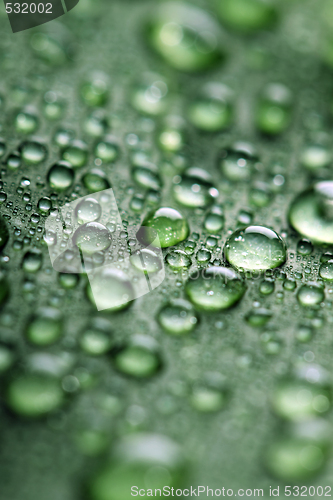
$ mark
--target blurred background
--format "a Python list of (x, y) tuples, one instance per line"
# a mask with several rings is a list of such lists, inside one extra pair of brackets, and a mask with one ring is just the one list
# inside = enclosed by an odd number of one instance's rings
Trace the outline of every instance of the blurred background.
[[(332, 433), (332, 366), (333, 222), (332, 144), (333, 4), (327, 0), (210, 0), (179, 2), (140, 0), (83, 0), (65, 16), (37, 28), (12, 34), (3, 4), (0, 9), (0, 373), (0, 498), (15, 500), (128, 500), (132, 484), (142, 488), (205, 486), (212, 488), (255, 489), (279, 486), (282, 499), (285, 485), (314, 486), (309, 496), (322, 497), (322, 489), (333, 484)], [(155, 291), (126, 304), (98, 313), (85, 274), (59, 273), (52, 268), (48, 251), (58, 236), (43, 229), (46, 218), (69, 201), (113, 187), (125, 230), (118, 258), (131, 253), (132, 241), (125, 229), (143, 223), (158, 230), (164, 250), (166, 279)], [(93, 205), (81, 208), (82, 223), (97, 220)], [(128, 282), (116, 278), (107, 285), (123, 294)], [(97, 247), (90, 258), (99, 266), (106, 254)], [(251, 225), (264, 226), (256, 236), (245, 229)], [(154, 273), (154, 254), (144, 257)], [(213, 268), (223, 280), (210, 279)], [(108, 230), (113, 232), (111, 212)]]

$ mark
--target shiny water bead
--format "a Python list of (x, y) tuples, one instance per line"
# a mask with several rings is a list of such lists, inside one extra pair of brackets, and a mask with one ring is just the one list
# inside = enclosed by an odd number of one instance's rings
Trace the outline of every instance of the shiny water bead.
[(46, 147), (42, 143), (35, 141), (26, 141), (20, 145), (19, 151), (20, 151), (23, 160), (26, 164), (31, 165), (36, 165), (40, 163), (45, 160), (47, 155), (47, 151)]
[(73, 183), (75, 175), (70, 163), (66, 162), (59, 162), (51, 167), (49, 171), (47, 176), (47, 180), (51, 188), (59, 191), (63, 191), (69, 188)]
[(212, 256), (211, 252), (204, 248), (203, 248), (199, 250), (196, 255), (196, 259), (198, 264), (201, 265), (205, 264), (210, 261)]
[(247, 323), (253, 327), (261, 327), (265, 325), (270, 320), (272, 316), (272, 312), (270, 310), (263, 308), (256, 308), (246, 314), (245, 319)]
[(6, 278), (3, 273), (0, 272), (0, 306), (5, 303), (5, 302), (9, 295), (9, 291), (10, 291), (8, 282)]
[(263, 0), (220, 0), (215, 3), (218, 14), (223, 23), (227, 26), (236, 31), (247, 34), (253, 33), (259, 30), (270, 28), (277, 21), (278, 13), (275, 2), (271, 0), (267, 1)]
[(292, 279), (286, 279), (283, 284), (283, 288), (286, 290), (290, 291), (294, 291), (297, 285), (296, 286), (296, 281)]
[(214, 132), (222, 130), (229, 126), (231, 122), (233, 109), (231, 98), (231, 90), (224, 85), (217, 83), (208, 83), (204, 87), (200, 96), (189, 105), (187, 113), (189, 121), (198, 129), (209, 132)]
[(204, 226), (207, 231), (211, 233), (219, 233), (223, 229), (225, 221), (224, 217), (224, 213), (222, 207), (216, 206), (214, 206), (207, 214), (204, 221)]
[(82, 176), (82, 181), (85, 187), (90, 193), (94, 193), (105, 190), (110, 188), (110, 184), (103, 171), (98, 169), (92, 169)]
[(198, 318), (191, 304), (183, 299), (176, 299), (164, 306), (158, 314), (158, 321), (161, 327), (168, 333), (172, 335), (182, 335), (191, 332), (196, 326), (198, 322)]
[(203, 10), (184, 3), (176, 2), (171, 2), (160, 5), (151, 17), (148, 27), (148, 39), (151, 46), (159, 56), (176, 69), (187, 72), (195, 72), (205, 70), (219, 63), (224, 57), (224, 51), (221, 47), (221, 32), (219, 27), (213, 18)]
[(321, 443), (317, 443), (306, 439), (298, 439), (290, 437), (278, 440), (269, 445), (265, 458), (266, 467), (273, 476), (280, 480), (292, 482), (307, 481), (320, 473), (324, 466), (327, 458), (327, 451), (326, 446)]
[(275, 390), (272, 397), (272, 404), (274, 412), (280, 417), (287, 420), (296, 421), (306, 420), (314, 416), (324, 414), (330, 409), (332, 400), (331, 391), (329, 387), (301, 380), (291, 380), (282, 381)]
[(333, 243), (333, 181), (322, 181), (316, 183), (313, 187), (302, 192), (291, 204), (289, 212), (289, 220), (294, 229), (314, 243)]
[(134, 87), (131, 94), (131, 103), (136, 110), (143, 114), (154, 116), (160, 115), (166, 112), (169, 104), (169, 91), (167, 82), (162, 76), (152, 73), (147, 73), (143, 75), (141, 82)]
[(51, 66), (56, 67), (63, 66), (68, 60), (68, 55), (63, 40), (57, 39), (40, 32), (33, 34), (31, 38), (30, 44), (36, 56), (44, 62)]
[(8, 241), (9, 237), (9, 233), (6, 222), (5, 221), (1, 215), (0, 216), (0, 251), (5, 247)]
[(0, 158), (1, 158), (5, 155), (6, 149), (6, 145), (3, 139), (0, 138)]
[(83, 126), (86, 133), (92, 137), (96, 137), (97, 138), (101, 137), (106, 134), (109, 127), (109, 121), (106, 114), (104, 110), (98, 109), (89, 115), (84, 122)]
[(176, 270), (189, 267), (192, 263), (190, 258), (187, 254), (187, 253), (181, 250), (174, 250), (167, 254), (166, 258), (166, 261), (170, 267)]
[(15, 413), (23, 417), (34, 418), (42, 417), (55, 410), (61, 407), (65, 401), (64, 394), (58, 379), (46, 374), (32, 374), (27, 373), (20, 374), (10, 380), (5, 395), (5, 400), (10, 409)]
[(52, 204), (51, 199), (47, 197), (42, 197), (38, 202), (38, 208), (41, 213), (45, 215), (48, 214), (52, 207)]
[(112, 343), (110, 335), (106, 332), (102, 330), (95, 328), (89, 328), (82, 333), (79, 341), (81, 349), (88, 354), (94, 356), (99, 356), (105, 354), (110, 350)]
[(80, 224), (85, 223), (96, 221), (100, 218), (102, 213), (102, 209), (99, 203), (93, 198), (88, 197), (79, 202), (75, 209), (75, 213), (76, 217)]
[(257, 108), (256, 115), (256, 124), (258, 129), (265, 134), (274, 135), (282, 133), (288, 126), (291, 120), (291, 115), (292, 95), (290, 90), (282, 84), (270, 84), (265, 88), (263, 93), (260, 98)]
[(273, 280), (266, 279), (261, 282), (259, 286), (259, 290), (262, 295), (267, 295), (272, 294), (275, 288), (275, 284)]
[(225, 245), (224, 250), (225, 257), (231, 265), (238, 269), (252, 270), (264, 270), (276, 268), (284, 263), (286, 259), (286, 248), (284, 243), (280, 236), (273, 230), (262, 226), (250, 226), (244, 229), (239, 229), (232, 234), (228, 239)]
[(132, 169), (132, 176), (134, 181), (139, 185), (145, 188), (152, 189), (158, 191), (162, 185), (162, 181), (157, 168), (154, 164), (147, 162), (142, 162), (142, 164), (134, 165)]
[(144, 249), (136, 251), (130, 258), (130, 263), (137, 269), (144, 272), (149, 274), (157, 272), (162, 269), (162, 260), (160, 256), (151, 249)]
[(104, 163), (109, 163), (114, 161), (118, 158), (119, 154), (119, 146), (117, 140), (112, 136), (106, 136), (105, 138), (97, 143), (94, 151), (96, 158), (99, 158)]
[(9, 169), (14, 171), (19, 169), (21, 167), (22, 163), (22, 159), (20, 155), (15, 153), (12, 153), (7, 157), (6, 164)]
[(85, 165), (87, 161), (88, 157), (88, 149), (86, 144), (82, 141), (78, 140), (74, 140), (65, 148), (62, 154), (62, 159), (69, 162), (74, 168), (79, 168)]
[(16, 116), (14, 120), (14, 124), (15, 128), (18, 133), (27, 134), (31, 134), (36, 131), (39, 125), (39, 121), (37, 115), (31, 112), (25, 111), (20, 111)]
[(176, 201), (182, 205), (192, 208), (202, 208), (211, 204), (218, 195), (218, 191), (213, 185), (211, 177), (208, 172), (199, 168), (193, 167), (188, 169), (180, 176), (178, 175), (173, 178), (173, 194)]
[(231, 148), (225, 149), (220, 152), (218, 160), (218, 163), (222, 173), (228, 180), (236, 182), (241, 181), (248, 181), (251, 177), (255, 164), (258, 160), (254, 153), (252, 146), (245, 143), (237, 143)]
[(105, 250), (111, 245), (111, 234), (107, 228), (101, 224), (97, 222), (90, 222), (81, 225), (75, 232), (73, 238), (73, 243), (78, 246), (83, 253), (93, 254), (93, 253)]
[(168, 152), (176, 153), (182, 149), (184, 145), (184, 133), (185, 125), (184, 120), (180, 117), (175, 115), (171, 115), (165, 118), (163, 125), (158, 136), (158, 143), (161, 149)]
[(189, 226), (187, 220), (177, 210), (167, 207), (162, 207), (147, 216), (143, 222), (142, 225), (153, 229), (157, 231), (161, 247), (164, 248), (175, 245), (186, 239), (189, 233)]
[(297, 297), (300, 304), (304, 307), (310, 307), (317, 306), (325, 300), (325, 295), (323, 287), (317, 284), (313, 283), (309, 283), (301, 286), (298, 292)]
[(166, 485), (175, 492), (177, 489), (184, 488), (187, 475), (187, 466), (178, 444), (172, 441), (165, 436), (156, 434), (131, 432), (112, 447), (113, 451), (111, 457), (97, 472), (90, 481), (88, 488), (88, 500), (131, 500), (131, 487), (135, 485), (139, 491), (144, 489), (148, 494), (160, 490)]
[(60, 119), (63, 116), (65, 108), (65, 104), (59, 95), (52, 91), (49, 91), (45, 93), (43, 100), (43, 113), (46, 118), (51, 121)]
[(1, 191), (0, 192), (0, 205), (4, 203), (5, 201), (6, 203), (7, 198), (7, 194), (5, 192)]
[(134, 335), (127, 344), (114, 349), (112, 356), (115, 368), (123, 374), (142, 379), (151, 377), (157, 373), (162, 368), (162, 363), (157, 343), (153, 338), (145, 335)]
[(100, 72), (93, 74), (91, 78), (83, 83), (80, 90), (80, 95), (82, 99), (88, 106), (95, 107), (101, 107), (105, 105), (108, 100), (108, 94), (109, 96), (108, 87), (108, 79), (106, 75)]
[(252, 206), (260, 208), (266, 207), (272, 200), (272, 194), (270, 191), (269, 187), (264, 183), (259, 182), (261, 183), (256, 183), (249, 193), (249, 202)]
[(305, 146), (300, 157), (300, 161), (302, 165), (306, 168), (311, 171), (315, 171), (319, 169), (324, 168), (329, 166), (332, 160), (332, 155), (328, 148), (322, 145), (318, 144), (312, 144)]
[(241, 299), (247, 289), (242, 278), (231, 269), (216, 266), (212, 266), (200, 272), (194, 273), (187, 282), (185, 287), (186, 293), (192, 303), (199, 309), (212, 312), (223, 310), (231, 307)]
[(73, 130), (62, 128), (61, 128), (56, 131), (54, 136), (53, 139), (56, 145), (60, 148), (62, 149), (68, 146), (74, 139), (75, 138), (75, 134)]
[(309, 255), (313, 252), (313, 247), (312, 243), (309, 240), (303, 239), (297, 243), (297, 253), (304, 256)]
[(87, 288), (87, 294), (92, 304), (97, 305), (99, 310), (106, 310), (110, 312), (116, 312), (128, 307), (134, 298), (134, 290), (130, 280), (124, 272), (114, 269), (105, 267), (98, 275), (94, 277), (94, 293), (89, 285)]
[(61, 315), (60, 311), (54, 308), (45, 308), (39, 311), (29, 324), (26, 331), (26, 338), (31, 343), (40, 346), (44, 346), (53, 344), (59, 340), (63, 332)]
[(43, 262), (43, 255), (41, 251), (36, 249), (26, 252), (23, 258), (22, 265), (22, 267), (25, 272), (34, 273), (38, 271), (41, 267)]
[(333, 281), (333, 259), (331, 259), (326, 262), (327, 263), (322, 263), (319, 269), (319, 276), (323, 279), (329, 281)]
[(79, 281), (79, 277), (77, 274), (65, 273), (59, 273), (59, 283), (63, 288), (67, 289), (71, 289), (76, 287)]

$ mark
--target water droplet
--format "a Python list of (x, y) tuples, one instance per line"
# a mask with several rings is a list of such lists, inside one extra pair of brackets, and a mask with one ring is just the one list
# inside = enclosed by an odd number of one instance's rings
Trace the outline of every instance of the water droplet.
[(62, 117), (64, 113), (65, 105), (62, 99), (53, 91), (49, 91), (45, 93), (43, 100), (43, 113), (45, 117), (49, 120), (57, 120)]
[(76, 207), (75, 212), (77, 218), (80, 224), (85, 223), (96, 221), (101, 217), (102, 211), (100, 204), (93, 198), (86, 198), (80, 202)]
[(84, 185), (89, 192), (94, 193), (105, 190), (110, 188), (110, 184), (103, 171), (97, 169), (93, 169), (88, 172), (82, 177), (82, 181)]
[(276, 232), (268, 228), (261, 226), (251, 226), (235, 231), (228, 239), (224, 248), (225, 257), (231, 265), (238, 269), (253, 270), (264, 270), (276, 268), (284, 263), (286, 259), (286, 248), (284, 242)]
[(110, 350), (112, 342), (110, 335), (106, 332), (102, 330), (95, 328), (89, 328), (82, 333), (80, 339), (80, 346), (83, 351), (90, 355), (95, 356), (99, 356), (105, 354)]
[(302, 285), (298, 292), (297, 297), (300, 304), (305, 307), (311, 307), (319, 305), (320, 303), (324, 301), (325, 297), (324, 289), (317, 284), (313, 283), (307, 283), (309, 284)]
[(43, 260), (43, 256), (42, 252), (36, 249), (37, 250), (33, 250), (26, 252), (23, 258), (22, 265), (23, 270), (30, 273), (34, 273), (36, 272), (41, 268)]
[(224, 52), (221, 48), (221, 32), (219, 27), (211, 17), (204, 11), (195, 7), (180, 3), (172, 2), (162, 4), (155, 12), (150, 21), (148, 27), (148, 39), (152, 47), (165, 61), (178, 70), (189, 72), (195, 72), (207, 69), (214, 66), (222, 60), (224, 56)]
[(83, 83), (81, 87), (80, 94), (83, 100), (88, 106), (95, 107), (101, 107), (105, 105), (108, 99), (108, 79), (106, 75), (102, 73), (98, 72), (93, 74), (90, 79)]
[(50, 198), (46, 197), (44, 197), (40, 199), (38, 203), (38, 209), (44, 214), (48, 214), (52, 207), (52, 203)]
[(127, 344), (114, 349), (112, 355), (115, 368), (123, 374), (138, 378), (148, 378), (156, 374), (161, 368), (162, 364), (157, 343), (153, 338), (145, 335), (134, 335)]
[(261, 327), (265, 325), (270, 319), (272, 317), (272, 313), (270, 310), (263, 308), (258, 308), (249, 312), (245, 317), (246, 322), (252, 326), (253, 327)]
[(266, 462), (269, 472), (278, 479), (286, 481), (307, 481), (312, 477), (319, 473), (325, 463), (325, 459), (326, 451), (324, 445), (314, 445), (312, 441), (302, 439), (288, 438), (284, 438), (270, 445), (266, 457)]
[(198, 318), (191, 304), (183, 299), (177, 299), (164, 306), (158, 314), (158, 322), (165, 331), (173, 335), (182, 335), (191, 332), (196, 326), (198, 322)]
[(191, 260), (185, 252), (181, 250), (176, 250), (169, 253), (168, 253), (166, 257), (166, 261), (169, 265), (171, 267), (178, 270), (178, 269), (185, 268), (189, 267), (191, 264)]
[(86, 144), (82, 141), (74, 140), (65, 148), (62, 154), (63, 160), (67, 161), (75, 168), (79, 168), (85, 165), (87, 161), (88, 157), (88, 149)]
[(214, 132), (222, 130), (228, 127), (231, 123), (232, 115), (231, 90), (219, 83), (209, 83), (203, 88), (201, 96), (190, 104), (187, 114), (190, 122), (196, 127), (201, 130), (209, 132)]
[(270, 280), (266, 279), (261, 282), (259, 286), (259, 290), (262, 295), (267, 295), (272, 294), (275, 288), (275, 284), (273, 280)]
[(157, 191), (162, 187), (162, 182), (157, 169), (155, 165), (147, 162), (140, 165), (135, 165), (132, 170), (132, 176), (134, 180), (139, 185), (145, 188), (149, 188)]
[(149, 274), (157, 272), (161, 270), (162, 264), (160, 256), (153, 251), (149, 249), (143, 249), (134, 253), (130, 258), (132, 265), (137, 269), (144, 272)]
[(190, 168), (183, 173), (185, 174), (175, 176), (173, 182), (173, 194), (176, 201), (182, 205), (194, 208), (201, 207), (205, 207), (212, 203), (219, 193), (212, 183), (210, 175), (205, 170), (198, 168)]
[(66, 289), (71, 289), (76, 287), (79, 281), (79, 277), (77, 274), (65, 273), (59, 273), (59, 282), (62, 287)]
[(216, 4), (218, 13), (223, 23), (227, 26), (242, 33), (252, 33), (262, 29), (270, 28), (276, 21), (278, 16), (275, 4), (272, 1), (268, 2), (261, 0), (224, 0), (223, 2), (219, 2)]
[(109, 127), (109, 122), (104, 110), (100, 109), (96, 110), (87, 117), (83, 125), (86, 133), (91, 136), (98, 138), (104, 135)]
[(332, 259), (330, 260), (329, 260), (325, 263), (321, 264), (320, 268), (319, 269), (319, 274), (322, 279), (329, 281), (333, 281), (333, 259)]
[(47, 153), (46, 147), (42, 144), (38, 142), (34, 141), (28, 141), (21, 144), (19, 149), (23, 159), (26, 164), (31, 165), (36, 165), (40, 163), (46, 159)]
[(93, 253), (105, 250), (110, 247), (111, 241), (111, 234), (106, 227), (101, 224), (97, 222), (90, 222), (80, 226), (75, 232), (73, 237), (73, 241), (74, 245), (78, 246), (83, 253), (93, 254)]
[(131, 282), (124, 272), (113, 269), (103, 268), (101, 272), (96, 275), (93, 282), (94, 286), (94, 293), (88, 285), (87, 291), (88, 297), (93, 305), (98, 304), (99, 310), (107, 309), (107, 311), (114, 312), (119, 311), (129, 306), (131, 301), (134, 299), (134, 291)]
[(300, 160), (302, 165), (306, 168), (311, 171), (316, 171), (322, 168), (328, 167), (331, 162), (332, 158), (330, 151), (324, 146), (317, 144), (311, 144), (306, 146), (302, 152)]
[(317, 183), (311, 188), (298, 195), (291, 205), (289, 213), (289, 218), (290, 222), (296, 231), (308, 238), (314, 243), (333, 243), (333, 181), (322, 181)]
[(59, 162), (51, 167), (49, 171), (47, 176), (47, 180), (51, 188), (52, 188), (58, 191), (62, 191), (67, 189), (73, 184), (74, 178), (74, 172), (70, 164), (66, 162)]
[(38, 311), (36, 315), (29, 324), (26, 331), (26, 336), (30, 343), (40, 346), (44, 346), (53, 344), (59, 340), (63, 332), (62, 326), (61, 315), (60, 311), (54, 308), (49, 307)]
[(36, 115), (30, 112), (24, 111), (22, 111), (17, 114), (15, 118), (14, 123), (15, 128), (18, 133), (27, 134), (31, 134), (36, 131), (39, 125), (39, 123), (38, 119)]
[(200, 412), (209, 413), (220, 411), (225, 405), (226, 401), (226, 395), (224, 391), (216, 387), (211, 387), (207, 385), (196, 385), (193, 389), (190, 399), (191, 404), (194, 409)]
[(177, 210), (167, 207), (163, 207), (148, 215), (143, 222), (142, 226), (150, 227), (156, 230), (158, 234), (161, 247), (164, 248), (175, 245), (186, 239), (189, 233), (189, 227), (185, 218)]
[(290, 90), (282, 84), (269, 84), (264, 90), (259, 101), (256, 114), (256, 124), (259, 130), (265, 134), (274, 135), (282, 133), (288, 126), (291, 120), (291, 113), (292, 95)]
[(245, 292), (246, 288), (245, 284), (241, 277), (231, 269), (216, 266), (212, 266), (200, 272), (194, 273), (189, 279), (186, 284), (185, 290), (191, 302), (199, 309), (213, 312), (229, 308), (235, 304), (241, 299)]
[(95, 148), (95, 156), (100, 159), (101, 159), (103, 163), (109, 163), (114, 161), (118, 158), (119, 154), (119, 148), (118, 144), (116, 140), (113, 136), (106, 136), (102, 141), (98, 142)]
[(167, 485), (175, 490), (183, 488), (187, 477), (187, 467), (179, 447), (176, 443), (164, 436), (156, 434), (136, 433), (125, 437), (113, 447), (113, 453), (111, 457), (97, 473), (90, 482), (88, 490), (90, 500), (131, 500), (131, 486), (136, 485), (140, 489), (151, 489), (152, 493), (157, 489), (163, 490), (163, 486)]
[(39, 32), (32, 35), (30, 42), (32, 48), (36, 56), (44, 62), (50, 65), (55, 67), (64, 65), (68, 61), (68, 57), (64, 46), (61, 41)]
[(133, 88), (131, 95), (131, 102), (134, 108), (141, 113), (149, 115), (156, 116), (163, 114), (167, 109), (169, 101), (168, 96), (168, 87), (167, 83), (163, 77), (159, 75), (151, 73), (144, 74), (141, 82)]
[(53, 411), (61, 407), (64, 402), (64, 395), (59, 382), (56, 378), (44, 374), (22, 374), (11, 380), (7, 388), (6, 395), (6, 402), (10, 409), (16, 413), (24, 417), (37, 418), (44, 416)]
[(231, 148), (222, 150), (219, 155), (219, 166), (224, 176), (231, 181), (237, 182), (240, 181), (248, 181), (251, 177), (255, 162), (259, 160), (255, 156), (251, 145), (244, 143), (237, 143)]
[(306, 255), (310, 255), (311, 254), (313, 250), (313, 246), (311, 242), (303, 239), (304, 240), (300, 240), (297, 244), (297, 253), (304, 256)]

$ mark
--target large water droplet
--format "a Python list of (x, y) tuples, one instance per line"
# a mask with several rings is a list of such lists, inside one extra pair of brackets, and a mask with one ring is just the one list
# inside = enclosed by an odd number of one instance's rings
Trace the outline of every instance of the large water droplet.
[(198, 318), (191, 304), (183, 299), (177, 299), (166, 305), (161, 309), (158, 315), (158, 319), (159, 323), (165, 331), (173, 335), (181, 335), (189, 333), (194, 329), (198, 322)]
[(251, 226), (235, 231), (228, 239), (224, 248), (225, 257), (231, 265), (238, 269), (253, 270), (264, 270), (276, 268), (284, 263), (286, 259), (286, 248), (284, 242), (276, 232), (268, 228), (261, 226)]
[(212, 266), (200, 272), (194, 273), (187, 282), (185, 289), (188, 296), (192, 303), (199, 309), (206, 311), (217, 311), (229, 308), (235, 304), (241, 299), (245, 292), (246, 288), (245, 284), (241, 277), (232, 270), (222, 267), (218, 267)]
[(198, 168), (191, 168), (186, 170), (182, 176), (175, 176), (173, 182), (173, 192), (175, 200), (179, 203), (185, 206), (194, 208), (199, 207), (205, 207), (212, 203), (218, 195), (218, 190), (214, 187), (209, 174), (205, 170)]
[(219, 63), (224, 56), (224, 52), (221, 48), (221, 33), (219, 27), (215, 22), (205, 11), (189, 5), (175, 2), (169, 2), (161, 5), (151, 18), (148, 27), (148, 38), (152, 48), (172, 66), (181, 71), (194, 72), (207, 69)]
[(161, 207), (153, 213), (148, 215), (143, 222), (142, 226), (150, 227), (156, 230), (158, 234), (161, 247), (163, 248), (175, 245), (186, 239), (189, 233), (189, 227), (187, 221), (181, 214), (181, 213), (174, 209), (166, 207)]

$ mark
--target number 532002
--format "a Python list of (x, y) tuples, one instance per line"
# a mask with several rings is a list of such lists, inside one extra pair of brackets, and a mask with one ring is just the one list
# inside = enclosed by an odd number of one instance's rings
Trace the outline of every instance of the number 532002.
[(52, 3), (43, 4), (45, 3), (29, 3), (31, 4), (25, 3), (22, 4), (18, 3), (6, 3), (6, 10), (7, 14), (33, 14), (37, 13), (41, 14), (45, 13), (46, 14), (52, 14)]

